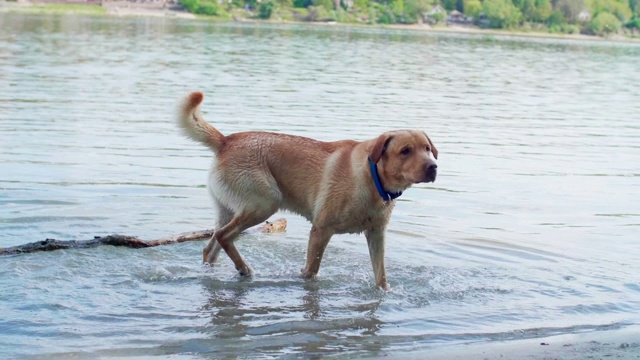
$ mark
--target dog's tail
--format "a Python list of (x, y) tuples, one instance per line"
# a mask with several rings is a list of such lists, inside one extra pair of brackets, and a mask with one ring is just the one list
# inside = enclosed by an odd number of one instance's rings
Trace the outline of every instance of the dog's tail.
[(191, 139), (202, 143), (211, 148), (214, 152), (218, 151), (224, 142), (225, 136), (204, 120), (200, 110), (200, 105), (203, 100), (203, 94), (200, 92), (192, 92), (181, 103), (178, 110), (177, 121), (184, 134)]

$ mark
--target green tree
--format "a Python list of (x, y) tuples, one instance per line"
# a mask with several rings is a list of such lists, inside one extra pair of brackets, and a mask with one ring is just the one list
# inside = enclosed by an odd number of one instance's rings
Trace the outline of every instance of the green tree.
[(551, 14), (552, 10), (552, 8), (551, 4), (549, 0), (535, 0), (535, 13), (533, 19), (534, 21), (539, 22), (543, 22), (547, 21), (547, 20)]
[(632, 34), (637, 30), (640, 30), (640, 18), (634, 15), (634, 17), (628, 22), (625, 25), (626, 28), (630, 29)]
[[(567, 20), (571, 22), (575, 22), (578, 18), (578, 16), (582, 11), (587, 9), (587, 5), (585, 0), (557, 0), (556, 4), (556, 8), (562, 12)], [(599, 1), (601, 0), (594, 0)]]
[(395, 16), (391, 10), (387, 9), (381, 13), (379, 19), (378, 17), (378, 22), (381, 24), (391, 24), (396, 22), (396, 20)]
[(448, 11), (452, 11), (456, 9), (457, 1), (458, 0), (442, 0), (442, 4), (444, 8)]
[(391, 0), (390, 4), (390, 8), (393, 13), (397, 16), (403, 14), (404, 12), (404, 0)]
[(194, 13), (196, 13), (199, 7), (198, 0), (180, 0), (181, 5), (189, 12)]
[(427, 11), (430, 7), (430, 0), (404, 0), (404, 9), (407, 22), (414, 23), (418, 21), (418, 19), (422, 19), (422, 14)]
[(258, 17), (262, 19), (269, 19), (272, 15), (274, 11), (276, 6), (274, 2), (271, 0), (267, 0), (269, 1), (262, 1), (258, 7)]
[(464, 0), (463, 11), (463, 13), (467, 15), (468, 16), (477, 17), (482, 11), (482, 3), (478, 0)]
[(552, 31), (559, 32), (563, 26), (567, 24), (567, 21), (563, 13), (559, 10), (553, 10), (547, 20), (547, 24)]
[(603, 36), (608, 34), (620, 32), (622, 25), (618, 18), (612, 14), (607, 12), (600, 12), (597, 16), (593, 18), (589, 25), (589, 29), (597, 35)]
[(332, 0), (312, 0), (313, 5), (317, 7), (323, 7), (326, 11), (330, 11), (334, 9), (333, 8), (334, 4)]
[(536, 11), (535, 0), (522, 0), (522, 2), (519, 8), (522, 14), (524, 19), (528, 21), (533, 21), (535, 17), (536, 13)]
[(218, 15), (219, 11), (219, 9), (218, 4), (213, 2), (207, 1), (203, 2), (200, 2), (197, 12), (198, 14), (202, 14), (211, 16)]
[(306, 8), (311, 5), (313, 4), (311, 0), (293, 0), (293, 6), (299, 8)]
[(368, 0), (354, 0), (354, 5), (357, 9), (364, 10), (368, 9), (370, 6), (370, 1)]
[(217, 2), (206, 0), (202, 1), (198, 0), (181, 0), (180, 2), (185, 9), (191, 13), (207, 15), (213, 16), (214, 15), (219, 15), (220, 9)]
[(483, 4), (483, 11), (489, 21), (489, 26), (493, 28), (512, 28), (519, 24), (522, 18), (522, 15), (519, 9), (515, 6), (511, 0), (485, 0)]
[(594, 19), (600, 12), (608, 12), (616, 16), (621, 22), (625, 22), (629, 20), (633, 15), (628, 1), (606, 0), (589, 0), (588, 4), (590, 12), (594, 15)]
[(293, 5), (293, 0), (273, 0), (271, 1), (276, 1), (276, 4), (281, 6), (284, 7), (292, 7)]
[(309, 21), (317, 21), (322, 20), (328, 18), (328, 11), (322, 6), (310, 6), (306, 9), (308, 9), (308, 17)]

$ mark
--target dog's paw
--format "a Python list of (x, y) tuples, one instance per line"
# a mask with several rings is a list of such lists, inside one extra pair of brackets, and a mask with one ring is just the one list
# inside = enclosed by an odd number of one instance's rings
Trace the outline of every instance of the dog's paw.
[(390, 284), (385, 282), (385, 283), (376, 285), (378, 288), (384, 291), (390, 291), (391, 289)]
[(302, 268), (301, 271), (301, 277), (309, 279), (310, 278), (314, 278), (316, 275), (317, 274), (310, 271), (308, 271), (304, 268)]
[(248, 277), (252, 276), (253, 271), (252, 270), (249, 266), (245, 266), (238, 269), (237, 269), (240, 276)]
[(219, 251), (215, 251), (214, 249), (209, 249), (205, 248), (203, 251), (203, 263), (208, 264), (211, 266), (217, 261), (219, 253)]

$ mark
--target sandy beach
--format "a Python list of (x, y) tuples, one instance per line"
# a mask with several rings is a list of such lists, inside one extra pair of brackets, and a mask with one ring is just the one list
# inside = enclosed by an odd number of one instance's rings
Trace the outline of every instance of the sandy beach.
[(477, 359), (568, 359), (574, 360), (589, 359), (640, 359), (640, 326), (636, 325), (598, 331), (568, 334), (563, 334), (555, 336), (498, 342), (478, 342), (437, 348), (432, 351), (424, 350), (403, 354), (402, 358), (411, 359), (454, 360)]

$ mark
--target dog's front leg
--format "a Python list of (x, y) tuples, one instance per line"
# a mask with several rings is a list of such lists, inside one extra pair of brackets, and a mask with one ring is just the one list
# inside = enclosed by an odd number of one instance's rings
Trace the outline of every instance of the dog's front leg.
[(307, 259), (305, 267), (302, 270), (302, 276), (307, 278), (315, 276), (319, 270), (324, 251), (333, 233), (327, 229), (317, 228), (316, 226), (312, 226), (309, 239), (307, 254)]
[(373, 267), (376, 283), (376, 285), (384, 290), (388, 290), (389, 288), (386, 277), (386, 273), (384, 261), (385, 239), (385, 228), (375, 228), (366, 231), (365, 234), (367, 241), (371, 260)]

